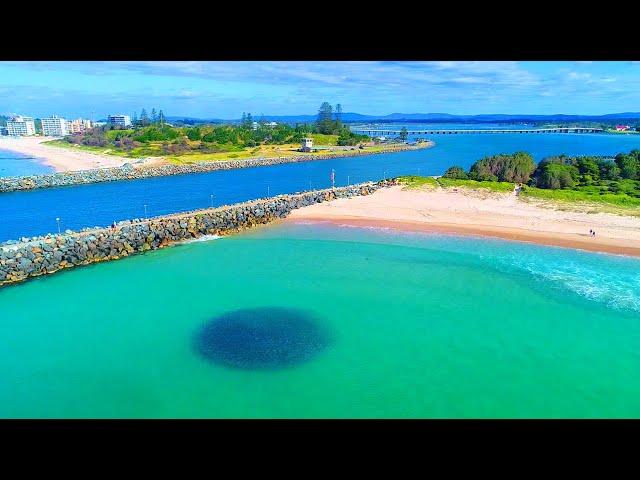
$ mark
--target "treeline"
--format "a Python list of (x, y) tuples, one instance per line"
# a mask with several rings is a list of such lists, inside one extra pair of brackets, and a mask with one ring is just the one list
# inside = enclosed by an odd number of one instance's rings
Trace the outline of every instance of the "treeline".
[(336, 104), (335, 115), (331, 106), (326, 101), (321, 107), (317, 122), (313, 124), (298, 124), (294, 126), (282, 123), (278, 124), (268, 123), (262, 119), (258, 122), (254, 121), (251, 113), (243, 113), (239, 124), (202, 125), (198, 126), (174, 126), (167, 124), (162, 109), (157, 114), (155, 108), (151, 110), (150, 117), (143, 108), (139, 119), (134, 112), (131, 128), (107, 125), (64, 137), (68, 143), (96, 147), (106, 147), (111, 146), (129, 152), (137, 148), (148, 146), (152, 143), (161, 142), (162, 154), (178, 154), (196, 150), (201, 153), (210, 153), (239, 150), (258, 146), (262, 144), (299, 144), (304, 137), (317, 133), (337, 135), (337, 145), (353, 145), (368, 140), (368, 136), (355, 134), (341, 122), (341, 106)]
[(613, 160), (590, 156), (569, 156), (563, 155), (548, 157), (536, 165), (531, 155), (525, 152), (517, 152), (513, 154), (501, 154), (486, 157), (474, 163), (467, 172), (462, 167), (454, 166), (448, 169), (443, 176), (447, 178), (462, 179), (468, 179), (480, 181), (500, 181), (526, 184), (530, 186), (546, 189), (557, 189), (594, 186), (607, 186), (609, 190), (615, 192), (623, 187), (618, 183), (625, 180), (640, 181), (640, 150), (634, 150), (628, 153), (619, 153)]
[(351, 146), (364, 141), (368, 140), (369, 137), (353, 133), (348, 127), (343, 124), (342, 119), (342, 108), (341, 104), (336, 104), (335, 109), (327, 102), (323, 102), (319, 109), (316, 121), (314, 126), (313, 133), (338, 135), (337, 145), (342, 146)]
[(157, 113), (155, 108), (152, 108), (149, 116), (145, 108), (142, 108), (139, 119), (136, 111), (131, 118), (132, 125), (136, 126), (163, 125), (166, 123), (166, 118), (162, 110), (159, 110)]
[[(302, 139), (315, 131), (314, 126), (305, 124), (292, 126), (286, 124), (270, 125), (262, 122), (254, 128), (252, 123), (237, 125), (210, 125), (187, 127), (174, 127), (157, 123), (144, 127), (125, 128), (106, 125), (65, 137), (67, 143), (96, 147), (114, 147), (128, 152), (160, 142), (161, 153), (175, 155), (192, 151), (203, 153), (214, 153), (224, 151), (234, 151), (263, 144), (299, 144)], [(342, 138), (347, 143), (352, 139)]]

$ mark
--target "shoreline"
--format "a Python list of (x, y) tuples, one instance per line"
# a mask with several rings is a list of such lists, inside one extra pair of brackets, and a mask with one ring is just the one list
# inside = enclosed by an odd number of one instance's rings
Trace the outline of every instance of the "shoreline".
[(6, 150), (25, 155), (41, 163), (54, 169), (54, 173), (71, 172), (94, 169), (120, 167), (126, 163), (133, 161), (124, 157), (99, 154), (86, 151), (75, 151), (47, 145), (43, 142), (57, 139), (53, 137), (0, 137), (0, 149)]
[[(404, 191), (400, 185), (376, 192), (369, 197), (334, 201), (302, 208), (291, 213), (284, 221), (288, 223), (314, 222), (345, 226), (383, 228), (388, 228), (399, 231), (475, 236), (609, 254), (640, 257), (640, 219), (609, 214), (592, 214), (558, 211), (522, 202), (509, 194), (481, 198), (472, 192), (451, 191), (445, 192)], [(588, 234), (590, 227), (597, 231), (596, 238)], [(511, 206), (502, 213), (499, 208), (506, 203)]]
[(283, 222), (293, 224), (302, 224), (306, 222), (321, 224), (329, 224), (337, 226), (390, 229), (401, 232), (424, 233), (433, 233), (469, 237), (493, 238), (523, 243), (532, 243), (537, 245), (550, 246), (599, 253), (636, 257), (640, 257), (640, 247), (635, 247), (623, 245), (619, 246), (597, 241), (591, 242), (569, 237), (551, 237), (543, 234), (537, 235), (526, 230), (519, 232), (514, 229), (502, 229), (498, 227), (466, 226), (442, 223), (436, 224), (422, 224), (417, 222), (365, 219), (357, 217), (346, 217), (322, 218), (324, 217), (297, 219), (286, 218)]

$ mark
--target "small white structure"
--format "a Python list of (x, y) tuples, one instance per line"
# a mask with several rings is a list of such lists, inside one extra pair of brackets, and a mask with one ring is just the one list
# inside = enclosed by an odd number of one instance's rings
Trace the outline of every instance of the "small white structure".
[(310, 152), (312, 149), (312, 145), (313, 141), (312, 138), (310, 138), (306, 137), (302, 139), (302, 142), (300, 151), (305, 152)]
[(68, 135), (69, 132), (68, 127), (68, 122), (63, 118), (54, 115), (51, 117), (41, 119), (43, 135), (48, 136), (60, 137)]
[(28, 136), (35, 135), (35, 124), (33, 118), (24, 116), (16, 116), (7, 122), (7, 134), (11, 136)]

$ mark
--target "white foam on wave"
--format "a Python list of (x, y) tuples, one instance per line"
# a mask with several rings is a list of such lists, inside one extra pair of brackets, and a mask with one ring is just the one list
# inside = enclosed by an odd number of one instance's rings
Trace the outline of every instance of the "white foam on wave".
[(204, 236), (200, 236), (200, 237), (182, 241), (181, 244), (185, 244), (201, 242), (205, 242), (215, 240), (222, 238), (222, 236), (216, 235), (202, 235)]
[(634, 260), (629, 260), (629, 264), (622, 260), (616, 261), (612, 258), (606, 258), (588, 254), (574, 258), (575, 254), (568, 258), (559, 255), (547, 258), (536, 254), (528, 255), (520, 253), (506, 256), (501, 263), (516, 267), (527, 272), (537, 279), (543, 281), (552, 286), (569, 290), (586, 299), (602, 303), (611, 308), (640, 312), (640, 270)]

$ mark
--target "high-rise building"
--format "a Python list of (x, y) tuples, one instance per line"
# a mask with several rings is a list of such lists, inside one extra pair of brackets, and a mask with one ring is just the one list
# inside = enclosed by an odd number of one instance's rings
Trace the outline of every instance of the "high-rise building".
[(109, 115), (108, 118), (108, 123), (115, 126), (119, 126), (126, 127), (131, 125), (130, 117), (127, 115)]
[(26, 136), (35, 135), (35, 125), (34, 120), (30, 117), (21, 116), (17, 116), (10, 119), (7, 123), (7, 134), (11, 136)]
[(63, 118), (54, 115), (54, 116), (47, 118), (41, 118), (42, 125), (43, 135), (48, 136), (65, 136), (69, 134), (69, 131), (67, 125), (68, 122)]

